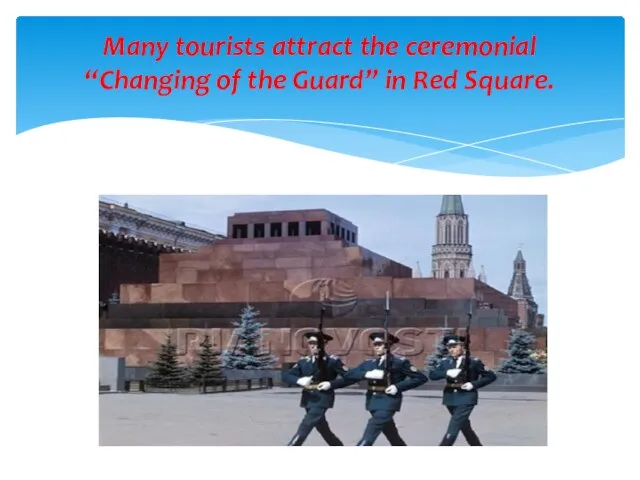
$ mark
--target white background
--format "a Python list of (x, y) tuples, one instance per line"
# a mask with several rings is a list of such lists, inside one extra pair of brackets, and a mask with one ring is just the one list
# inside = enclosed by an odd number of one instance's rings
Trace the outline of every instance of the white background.
[[(431, 172), (346, 157), (247, 133), (176, 122), (101, 119), (56, 124), (15, 136), (14, 75), (2, 76), (5, 120), (2, 189), (2, 310), (2, 390), (3, 478), (62, 475), (66, 478), (140, 478), (294, 476), (326, 476), (334, 478), (380, 475), (390, 478), (469, 474), (477, 478), (537, 478), (548, 473), (615, 477), (630, 467), (631, 452), (637, 452), (638, 397), (631, 394), (638, 370), (638, 247), (635, 232), (638, 215), (632, 208), (638, 197), (637, 138), (632, 89), (627, 91), (627, 159), (591, 171), (543, 178), (492, 178)], [(554, 318), (549, 333), (550, 362), (549, 393), (549, 448), (492, 449), (467, 451), (399, 449), (384, 457), (369, 450), (338, 449), (321, 458), (316, 449), (230, 448), (222, 451), (175, 447), (169, 456), (162, 448), (98, 448), (98, 397), (95, 386), (98, 370), (96, 200), (100, 193), (119, 194), (449, 194), (453, 189), (460, 194), (549, 194), (549, 314)], [(197, 7), (163, 1), (139, 2), (119, 1), (108, 2), (32, 1), (4, 7), (14, 15), (4, 16), (1, 32), (6, 62), (15, 66), (15, 17), (19, 15), (280, 15), (626, 15), (627, 54), (626, 85), (639, 85), (632, 57), (637, 55), (638, 24), (622, 1), (592, 2), (482, 2), (470, 0), (445, 2), (288, 2), (232, 1), (229, 6)], [(316, 158), (325, 168), (313, 172), (315, 182), (303, 182)], [(281, 173), (301, 179), (300, 183), (277, 181)]]

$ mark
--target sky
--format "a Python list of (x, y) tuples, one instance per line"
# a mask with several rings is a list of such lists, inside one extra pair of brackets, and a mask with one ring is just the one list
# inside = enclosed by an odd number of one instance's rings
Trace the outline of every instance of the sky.
[[(338, 195), (316, 196), (279, 195), (269, 196), (131, 196), (105, 195), (100, 199), (128, 202), (130, 207), (170, 219), (184, 221), (189, 225), (225, 235), (227, 216), (241, 212), (324, 208), (354, 223), (358, 227), (359, 245), (414, 269), (419, 261), (422, 276), (430, 276), (431, 248), (435, 240), (435, 216), (439, 213), (442, 197), (438, 195), (412, 196), (344, 196)], [(539, 312), (545, 314), (545, 324), (548, 319), (547, 308), (547, 197), (543, 195), (462, 195), (465, 212), (469, 217), (470, 240), (473, 250), (473, 264), (477, 276), (483, 266), (490, 286), (506, 293), (512, 276), (513, 264), (517, 251), (521, 247), (527, 266), (527, 274)]]

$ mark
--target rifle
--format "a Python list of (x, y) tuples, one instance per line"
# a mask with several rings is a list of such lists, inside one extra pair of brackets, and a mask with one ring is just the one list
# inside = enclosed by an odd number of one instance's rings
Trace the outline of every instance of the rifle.
[(392, 361), (391, 348), (388, 335), (388, 319), (390, 310), (389, 305), (389, 293), (387, 290), (386, 295), (385, 313), (384, 320), (384, 333), (385, 337), (384, 339), (386, 348), (385, 377), (387, 386), (391, 386), (391, 367)]
[(325, 381), (327, 378), (326, 366), (325, 361), (325, 346), (323, 330), (323, 320), (325, 311), (325, 307), (321, 306), (319, 325), (318, 329), (319, 333), (318, 344), (318, 357), (319, 381)]
[(473, 314), (472, 311), (472, 304), (473, 300), (471, 300), (468, 315), (468, 320), (465, 335), (465, 342), (464, 346), (465, 350), (465, 357), (463, 367), (465, 382), (470, 382), (470, 358), (471, 354), (470, 349), (470, 328)]

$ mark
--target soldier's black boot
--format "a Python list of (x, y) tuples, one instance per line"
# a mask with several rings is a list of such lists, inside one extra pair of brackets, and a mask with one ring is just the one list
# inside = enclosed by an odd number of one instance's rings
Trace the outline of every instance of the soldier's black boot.
[(393, 440), (389, 439), (390, 446), (407, 446), (406, 442), (400, 437), (398, 435), (398, 437), (393, 439)]
[(306, 438), (298, 434), (296, 434), (290, 441), (287, 445), (288, 446), (302, 446), (304, 442), (305, 439)]
[(479, 438), (471, 426), (470, 421), (467, 420), (463, 425), (461, 429), (463, 435), (470, 446), (482, 446)]
[(344, 446), (343, 442), (332, 432), (325, 418), (316, 425), (316, 429), (326, 443), (330, 446)]
[(330, 430), (328, 429), (318, 429), (319, 432), (324, 441), (330, 446), (344, 446), (343, 442)]
[(303, 423), (298, 430), (287, 446), (302, 446), (310, 433), (312, 429), (307, 424)]
[(453, 446), (456, 440), (456, 436), (452, 434), (447, 433), (443, 438), (439, 446)]
[(407, 446), (406, 442), (402, 439), (394, 423), (388, 423), (383, 430), (383, 434), (385, 435), (391, 446)]
[(463, 430), (463, 434), (467, 442), (470, 446), (483, 446), (479, 438), (475, 432), (471, 429), (470, 428), (467, 430)]

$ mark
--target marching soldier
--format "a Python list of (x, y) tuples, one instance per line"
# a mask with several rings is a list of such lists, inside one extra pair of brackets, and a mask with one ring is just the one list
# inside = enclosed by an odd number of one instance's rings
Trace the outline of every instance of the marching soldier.
[(324, 362), (325, 380), (319, 383), (315, 381), (321, 372), (318, 363), (323, 361), (318, 358), (319, 349), (318, 343), (321, 338), (325, 344), (333, 339), (331, 336), (318, 332), (305, 333), (309, 350), (309, 356), (302, 358), (289, 370), (282, 375), (283, 381), (291, 385), (296, 384), (303, 388), (301, 396), (300, 407), (305, 408), (306, 413), (302, 420), (296, 433), (287, 446), (302, 446), (309, 434), (315, 428), (329, 446), (343, 446), (342, 442), (331, 430), (325, 416), (327, 409), (333, 408), (335, 397), (334, 390), (349, 385), (342, 376), (349, 370), (336, 355), (324, 355)]
[(465, 357), (464, 344), (466, 337), (455, 335), (446, 335), (443, 341), (449, 352), (449, 356), (444, 358), (436, 368), (429, 372), (429, 378), (435, 381), (447, 378), (443, 394), (443, 403), (451, 415), (447, 431), (439, 446), (453, 446), (461, 430), (469, 446), (483, 446), (471, 426), (469, 418), (478, 401), (478, 390), (490, 384), (496, 380), (495, 372), (486, 369), (482, 361), (472, 355), (469, 359), (469, 375), (466, 379), (463, 369)]
[(384, 341), (385, 333), (383, 331), (370, 334), (376, 358), (368, 360), (345, 374), (346, 382), (353, 383), (365, 379), (369, 380), (366, 396), (366, 410), (370, 412), (371, 417), (367, 424), (362, 439), (358, 442), (357, 446), (372, 446), (381, 432), (384, 434), (392, 446), (407, 446), (400, 436), (393, 418), (396, 412), (400, 411), (402, 403), (402, 392), (418, 387), (428, 381), (427, 376), (420, 372), (404, 357), (391, 355), (390, 373), (389, 377), (385, 379), (386, 365), (388, 359), (391, 345), (399, 342), (398, 338), (388, 333), (388, 346)]

